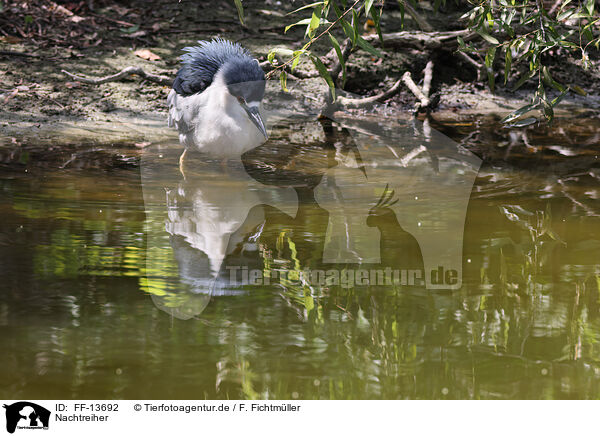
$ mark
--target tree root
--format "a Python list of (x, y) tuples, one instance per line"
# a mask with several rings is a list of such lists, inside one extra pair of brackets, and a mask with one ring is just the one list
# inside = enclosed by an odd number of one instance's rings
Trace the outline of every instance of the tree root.
[(60, 70), (71, 78), (80, 82), (88, 84), (97, 85), (105, 83), (117, 81), (132, 74), (135, 74), (149, 81), (163, 85), (172, 86), (174, 80), (165, 76), (157, 75), (145, 72), (141, 67), (130, 66), (115, 74), (97, 78), (90, 78), (71, 73), (65, 70)]

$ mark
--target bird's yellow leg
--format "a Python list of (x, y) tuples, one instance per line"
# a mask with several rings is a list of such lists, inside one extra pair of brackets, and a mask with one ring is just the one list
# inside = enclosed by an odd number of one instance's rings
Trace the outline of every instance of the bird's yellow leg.
[(184, 159), (186, 155), (187, 151), (185, 148), (179, 159), (179, 169), (181, 173), (185, 180), (184, 162)]

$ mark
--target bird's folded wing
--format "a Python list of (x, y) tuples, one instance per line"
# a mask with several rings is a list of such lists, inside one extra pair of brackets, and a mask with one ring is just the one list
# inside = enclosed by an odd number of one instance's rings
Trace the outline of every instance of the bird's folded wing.
[(168, 119), (168, 126), (177, 128), (180, 133), (188, 133), (194, 130), (195, 123), (194, 120), (198, 115), (199, 105), (194, 100), (198, 97), (195, 95), (185, 97), (178, 94), (172, 89), (169, 95), (168, 94), (167, 103), (169, 108)]

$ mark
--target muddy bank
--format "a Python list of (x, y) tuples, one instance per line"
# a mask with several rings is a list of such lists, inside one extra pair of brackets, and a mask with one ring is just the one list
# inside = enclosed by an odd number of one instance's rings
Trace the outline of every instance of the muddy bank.
[[(8, 33), (0, 41), (0, 135), (10, 142), (21, 130), (60, 131), (62, 135), (78, 137), (77, 129), (98, 131), (107, 131), (134, 141), (147, 141), (158, 135), (170, 135), (160, 127), (166, 118), (166, 97), (170, 88), (133, 77), (100, 85), (87, 85), (66, 77), (62, 70), (94, 76), (112, 74), (128, 66), (139, 66), (148, 72), (173, 77), (177, 70), (181, 49), (199, 40), (219, 36), (241, 42), (263, 61), (271, 47), (277, 46), (297, 48), (303, 32), (295, 28), (283, 35), (283, 27), (292, 19), (285, 15), (294, 5), (273, 5), (270, 0), (246, 2), (245, 27), (239, 24), (236, 11), (230, 2), (193, 2), (187, 1), (129, 2), (127, 7), (109, 2), (97, 1), (93, 12), (82, 5), (69, 9), (65, 18), (41, 8), (48, 2), (39, 0), (30, 3), (31, 10), (19, 9), (16, 2), (9, 2), (3, 18), (19, 21), (27, 13), (34, 14), (32, 29), (16, 27), (14, 36)], [(527, 102), (531, 95), (531, 88), (512, 92), (500, 86), (493, 95), (484, 83), (475, 81), (476, 72), (463, 65), (450, 54), (434, 56), (435, 65), (432, 90), (440, 95), (439, 108), (433, 115), (438, 120), (476, 119), (483, 114), (503, 115)], [(387, 88), (408, 69), (418, 82), (427, 55), (413, 50), (400, 51), (384, 49), (384, 59), (377, 60), (361, 52), (353, 54), (348, 65), (347, 90), (358, 95), (372, 95)], [(588, 96), (569, 95), (559, 107), (559, 114), (568, 114), (575, 110), (591, 110), (596, 114), (600, 107), (598, 60), (592, 60), (594, 68), (574, 75), (575, 61), (565, 58), (557, 74), (588, 92)], [(326, 84), (319, 78), (296, 80), (291, 76), (288, 85), (294, 95), (316, 95), (326, 91)], [(403, 90), (385, 103), (408, 117), (416, 99), (409, 90)], [(391, 9), (383, 17), (382, 26), (386, 32), (399, 30), (399, 12)], [(159, 59), (147, 60), (135, 54), (140, 49), (148, 50)], [(415, 28), (414, 23), (407, 17), (405, 29)], [(307, 72), (311, 67), (303, 61), (298, 68)], [(316, 50), (324, 52), (328, 47), (317, 45)], [(430, 19), (439, 21), (439, 16), (431, 15)]]

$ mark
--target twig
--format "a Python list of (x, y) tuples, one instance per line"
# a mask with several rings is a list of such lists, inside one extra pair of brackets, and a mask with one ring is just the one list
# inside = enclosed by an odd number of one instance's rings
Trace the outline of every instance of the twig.
[(134, 24), (129, 22), (123, 21), (116, 19), (111, 18), (104, 15), (94, 13), (90, 12), (89, 15), (99, 18), (124, 26), (130, 27), (134, 26)]
[(417, 112), (421, 109), (429, 107), (430, 100), (415, 83), (411, 77), (411, 73), (407, 71), (402, 77), (402, 80), (412, 93), (419, 99), (419, 103), (415, 104), (415, 112)]
[(113, 75), (96, 78), (90, 78), (71, 73), (65, 70), (60, 70), (65, 74), (74, 79), (83, 83), (97, 85), (109, 82), (117, 81), (122, 78), (132, 74), (138, 75), (152, 82), (168, 86), (172, 86), (173, 80), (170, 78), (165, 76), (157, 75), (145, 72), (141, 67), (130, 66)]
[(39, 58), (41, 56), (32, 54), (17, 51), (7, 50), (0, 50), (0, 55), (18, 56), (27, 57)]
[(399, 80), (395, 82), (391, 88), (384, 92), (370, 97), (360, 98), (347, 98), (342, 96), (338, 96), (335, 104), (348, 108), (358, 108), (367, 106), (374, 103), (386, 100), (395, 95), (399, 90), (403, 79), (399, 79)]
[(424, 81), (422, 89), (423, 94), (427, 97), (431, 96), (430, 95), (430, 90), (433, 72), (433, 63), (430, 59), (430, 61), (428, 61), (424, 70)]
[[(166, 29), (157, 31), (161, 34), (177, 34), (188, 33), (209, 34), (215, 32), (224, 32), (226, 29), (215, 27), (202, 27), (204, 28), (184, 29)], [(157, 33), (154, 30), (153, 33)]]
[[(310, 72), (305, 72), (295, 69), (297, 70), (292, 71), (290, 65), (285, 65), (283, 68), (287, 73), (300, 79), (305, 79), (319, 77), (319, 73), (315, 70)], [(279, 67), (273, 65), (268, 61), (264, 61), (258, 64), (264, 71), (268, 73)]]
[(477, 81), (481, 81), (483, 77), (482, 73), (484, 66), (472, 58), (467, 54), (466, 53), (461, 51), (458, 51), (454, 53), (476, 69), (477, 75)]

